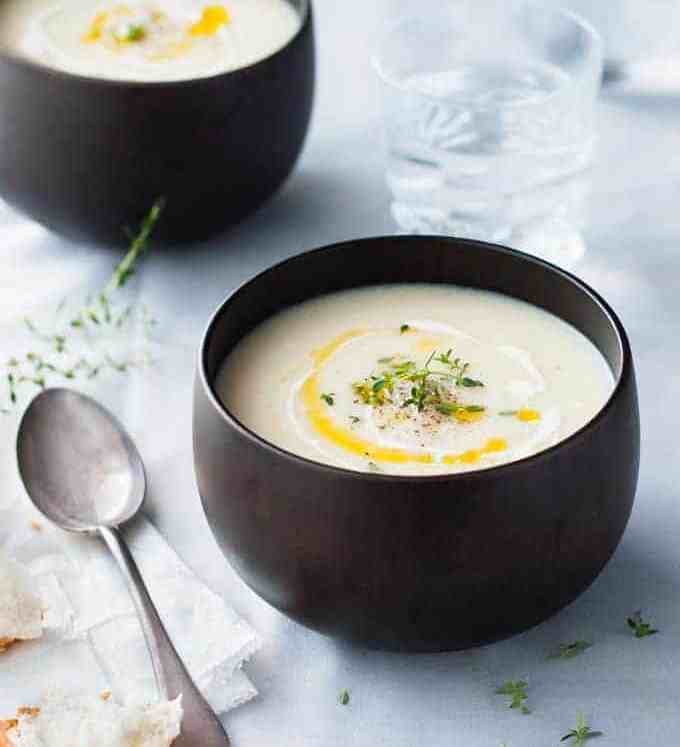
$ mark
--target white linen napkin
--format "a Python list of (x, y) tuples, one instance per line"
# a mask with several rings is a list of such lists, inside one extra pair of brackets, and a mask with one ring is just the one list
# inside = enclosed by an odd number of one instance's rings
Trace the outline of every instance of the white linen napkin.
[[(108, 689), (122, 702), (131, 697), (155, 697), (152, 669), (130, 598), (119, 573), (100, 541), (67, 534), (51, 526), (32, 509), (19, 479), (15, 454), (16, 431), (22, 410), (38, 389), (30, 384), (20, 385), (16, 404), (8, 401), (9, 384), (4, 373), (0, 386), (0, 406), (10, 411), (0, 415), (0, 551), (26, 565), (35, 579), (45, 606), (45, 636), (39, 641), (19, 644), (0, 657), (0, 718), (13, 714), (17, 707), (38, 702), (47, 689), (99, 692)], [(66, 371), (83, 355), (110, 355), (115, 365), (125, 361), (139, 362), (150, 351), (157, 363), (153, 376), (162, 376), (163, 365), (172, 365), (172, 356), (188, 352), (176, 341), (148, 340), (143, 318), (127, 322), (121, 330), (71, 338), (66, 351), (57, 355), (51, 335), (84, 304), (88, 292), (104, 285), (116, 258), (69, 247), (69, 251), (41, 229), (0, 209), (0, 228), (5, 241), (5, 253), (0, 256), (0, 363), (14, 357), (24, 360), (27, 353), (42, 353), (60, 361)], [(258, 634), (220, 598), (195, 577), (144, 517), (126, 531), (132, 550), (169, 633), (188, 668), (214, 709), (220, 714), (250, 699), (257, 692), (240, 667), (259, 648)], [(144, 418), (145, 377), (151, 369), (134, 366), (123, 373), (110, 366), (93, 378), (79, 375), (73, 382), (52, 377), (47, 384), (72, 386), (93, 396), (110, 409), (134, 433)], [(182, 501), (199, 499), (195, 496), (168, 496), (168, 506), (181, 511)], [(22, 318), (27, 315), (45, 337), (41, 340), (26, 328)], [(140, 305), (133, 289), (123, 291), (124, 304)]]

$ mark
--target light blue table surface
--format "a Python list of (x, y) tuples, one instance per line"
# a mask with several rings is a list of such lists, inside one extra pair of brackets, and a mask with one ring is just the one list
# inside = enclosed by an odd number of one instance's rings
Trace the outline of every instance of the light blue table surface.
[[(591, 589), (560, 615), (530, 632), (503, 643), (463, 653), (427, 656), (389, 655), (350, 648), (303, 629), (269, 608), (245, 587), (227, 565), (208, 531), (193, 484), (190, 425), (192, 373), (196, 346), (211, 312), (232, 288), (270, 264), (302, 250), (353, 237), (393, 232), (384, 182), (378, 95), (369, 60), (374, 37), (393, 5), (387, 0), (316, 0), (320, 80), (313, 124), (300, 166), (279, 194), (255, 216), (223, 238), (188, 250), (157, 251), (144, 268), (141, 293), (158, 318), (186, 348), (185, 362), (172, 370), (148, 402), (150, 422), (159, 423), (156, 439), (169, 444), (167, 449), (143, 446), (151, 480), (150, 512), (157, 525), (190, 566), (260, 631), (265, 646), (247, 668), (261, 695), (226, 718), (235, 747), (378, 747), (500, 747), (545, 747), (557, 744), (583, 710), (592, 725), (607, 734), (594, 744), (624, 747), (678, 744), (680, 740), (680, 457), (680, 236), (680, 96), (614, 91), (602, 96), (599, 115), (601, 140), (596, 163), (587, 256), (574, 270), (603, 293), (620, 314), (630, 334), (637, 365), (641, 398), (643, 449), (640, 485), (632, 520), (617, 554)], [(528, 678), (532, 715), (513, 712), (493, 690), (508, 678)], [(626, 628), (625, 617), (642, 607), (662, 631), (654, 637), (637, 641)], [(593, 641), (593, 649), (572, 661), (546, 661), (546, 654), (557, 645), (580, 637)], [(349, 706), (338, 705), (338, 694), (345, 687), (352, 692)], [(173, 405), (172, 428), (162, 424), (170, 401)]]

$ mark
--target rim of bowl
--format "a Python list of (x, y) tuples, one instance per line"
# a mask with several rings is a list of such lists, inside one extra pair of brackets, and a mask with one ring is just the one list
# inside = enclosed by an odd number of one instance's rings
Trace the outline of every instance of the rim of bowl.
[[(375, 51), (371, 56), (371, 64), (374, 71), (383, 84), (401, 92), (423, 96), (430, 95), (417, 87), (409, 86), (402, 80), (387, 72), (384, 67), (382, 50), (390, 36), (402, 25), (422, 17), (412, 13), (404, 13), (387, 25), (379, 36)], [(540, 11), (553, 13), (569, 19), (577, 26), (586, 32), (590, 41), (590, 48), (594, 57), (594, 69), (596, 73), (596, 78), (601, 81), (604, 69), (604, 42), (601, 34), (589, 21), (579, 14), (565, 7), (559, 6), (550, 7), (538, 4), (536, 0), (526, 0), (524, 5), (528, 7), (537, 7)], [(577, 86), (583, 78), (589, 76), (570, 76), (567, 83), (546, 95), (536, 98), (530, 98), (524, 101), (510, 102), (503, 102), (503, 108), (517, 109), (540, 105), (553, 98), (563, 95), (565, 91)]]
[(204, 76), (171, 80), (151, 80), (145, 81), (98, 77), (93, 75), (72, 72), (48, 65), (41, 62), (11, 51), (0, 48), (0, 60), (18, 67), (27, 68), (57, 78), (91, 84), (100, 84), (114, 88), (165, 88), (173, 86), (185, 86), (202, 82), (212, 81), (224, 77), (235, 77), (269, 62), (281, 54), (297, 41), (306, 30), (311, 20), (312, 14), (312, 0), (300, 0), (300, 11), (301, 23), (295, 34), (283, 45), (269, 54), (265, 57), (245, 66)]
[[(410, 483), (467, 480), (479, 476), (503, 476), (533, 463), (537, 464), (549, 458), (555, 453), (580, 439), (606, 416), (632, 372), (632, 353), (626, 331), (617, 314), (602, 296), (590, 286), (575, 275), (549, 262), (517, 250), (497, 244), (458, 237), (437, 235), (394, 235), (390, 236), (374, 236), (348, 240), (302, 252), (269, 266), (235, 288), (219, 305), (211, 317), (200, 343), (198, 355), (198, 374), (201, 385), (211, 404), (227, 424), (256, 445), (283, 458), (294, 461), (307, 468), (328, 471), (339, 477), (379, 481), (396, 481)], [(400, 475), (353, 470), (310, 459), (278, 446), (244, 425), (221, 401), (207, 375), (206, 368), (207, 352), (216, 323), (243, 290), (286, 265), (304, 260), (310, 256), (337, 249), (348, 244), (367, 243), (392, 239), (420, 241), (449, 241), (471, 244), (492, 252), (507, 254), (527, 263), (540, 266), (547, 272), (559, 275), (574, 285), (597, 305), (615, 332), (621, 357), (621, 368), (617, 375), (610, 395), (594, 416), (568, 437), (527, 457), (502, 464), (468, 471), (430, 475)], [(498, 291), (503, 295), (514, 296)]]

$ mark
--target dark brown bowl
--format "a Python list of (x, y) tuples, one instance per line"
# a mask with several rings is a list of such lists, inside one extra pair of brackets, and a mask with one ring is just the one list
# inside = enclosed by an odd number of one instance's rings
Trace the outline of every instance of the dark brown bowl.
[(65, 73), (6, 54), (0, 54), (0, 197), (52, 230), (72, 238), (107, 244), (125, 242), (125, 227), (134, 227), (160, 195), (168, 200), (157, 234), (166, 241), (199, 240), (233, 225), (269, 198), (291, 172), (303, 145), (311, 114), (315, 73), (312, 15), (309, 0), (291, 0), (305, 18), (297, 35), (279, 51), (254, 65), (202, 79), (159, 83), (111, 81)]
[[(325, 634), (383, 649), (429, 651), (461, 649), (504, 638), (541, 622), (572, 601), (592, 583), (619, 544), (633, 506), (639, 463), (639, 420), (634, 368), (627, 336), (617, 316), (596, 293), (574, 277), (542, 261), (511, 250), (474, 241), (440, 237), (392, 237), (352, 241), (297, 256), (262, 273), (231, 295), (212, 318), (201, 348), (195, 390), (194, 443), (197, 480), (207, 518), (227, 558), (248, 585), (265, 600), (294, 619)], [(363, 285), (405, 282), (449, 283), (501, 292), (548, 310), (583, 332), (604, 355), (616, 377), (615, 390), (601, 412), (578, 432), (556, 446), (524, 460), (478, 472), (419, 478), (360, 473), (318, 464), (283, 451), (245, 428), (220, 403), (212, 386), (221, 363), (236, 343), (259, 323), (284, 308), (317, 295)]]

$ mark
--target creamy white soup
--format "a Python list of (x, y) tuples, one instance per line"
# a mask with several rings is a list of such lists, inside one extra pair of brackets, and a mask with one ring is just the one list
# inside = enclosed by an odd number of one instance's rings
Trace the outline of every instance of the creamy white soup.
[(0, 39), (4, 47), (44, 64), (74, 73), (119, 80), (156, 81), (199, 78), (248, 66), (272, 54), (284, 46), (301, 27), (300, 13), (286, 0), (203, 0), (149, 0), (122, 2), (118, 0), (3, 0), (0, 4)]
[(524, 458), (552, 446), (577, 431), (597, 414), (612, 393), (614, 380), (605, 359), (588, 339), (562, 320), (527, 303), (490, 292), (439, 285), (373, 286), (320, 297), (283, 311), (260, 325), (239, 343), (225, 361), (216, 380), (216, 390), (227, 409), (248, 428), (279, 447), (312, 460), (353, 470), (412, 475), (429, 475), (482, 469)]

